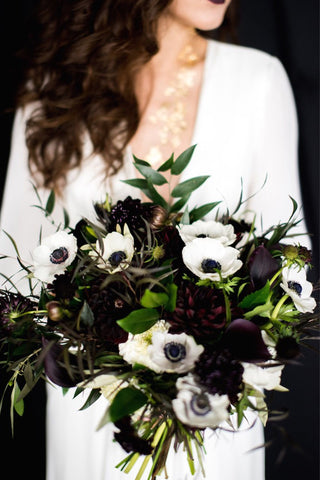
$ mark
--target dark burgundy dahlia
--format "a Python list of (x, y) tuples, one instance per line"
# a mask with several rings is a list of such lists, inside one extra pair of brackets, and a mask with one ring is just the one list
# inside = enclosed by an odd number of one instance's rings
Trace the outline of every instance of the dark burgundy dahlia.
[(243, 367), (233, 356), (227, 349), (216, 351), (206, 349), (201, 355), (195, 366), (195, 373), (198, 377), (199, 383), (205, 386), (209, 393), (222, 395), (223, 394), (227, 394), (231, 403), (236, 403), (238, 394), (241, 390)]
[(101, 288), (100, 283), (97, 282), (91, 286), (87, 293), (87, 302), (93, 313), (94, 317), (94, 328), (97, 336), (101, 339), (110, 344), (110, 347), (126, 341), (128, 337), (128, 333), (123, 330), (117, 323), (118, 320), (128, 315), (132, 309), (129, 303), (123, 298), (127, 296), (124, 285), (119, 282), (116, 282), (105, 288)]
[(224, 297), (221, 291), (207, 287), (199, 287), (191, 282), (185, 281), (180, 286), (178, 290), (176, 307), (174, 312), (166, 312), (165, 319), (171, 324), (170, 333), (185, 333), (192, 336), (198, 341), (206, 343), (215, 340), (220, 337), (221, 331), (224, 327), (226, 322)]

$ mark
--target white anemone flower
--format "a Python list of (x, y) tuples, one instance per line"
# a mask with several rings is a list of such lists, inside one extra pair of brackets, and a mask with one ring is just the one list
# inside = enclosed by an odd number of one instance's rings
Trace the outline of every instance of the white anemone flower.
[(134, 251), (134, 240), (127, 226), (125, 224), (123, 234), (118, 231), (111, 232), (102, 240), (103, 244), (102, 250), (99, 241), (96, 242), (96, 250), (89, 253), (93, 257), (98, 258), (97, 266), (100, 268), (105, 270), (109, 273), (115, 273), (128, 268), (133, 257)]
[(242, 261), (238, 259), (240, 251), (232, 247), (223, 245), (220, 241), (210, 238), (197, 238), (186, 244), (182, 251), (183, 260), (188, 269), (201, 279), (208, 279), (214, 281), (219, 281), (220, 277), (225, 278), (231, 275), (241, 268), (242, 264)]
[(154, 332), (152, 338), (152, 343), (148, 349), (149, 354), (152, 361), (157, 367), (157, 372), (168, 372), (183, 373), (188, 372), (193, 369), (195, 363), (203, 351), (205, 347), (196, 343), (193, 337), (184, 333), (180, 334), (170, 334), (166, 332)]
[(214, 220), (208, 221), (199, 220), (189, 225), (185, 225), (183, 224), (179, 225), (178, 230), (182, 239), (186, 244), (195, 239), (196, 238), (207, 238), (205, 237), (213, 238), (220, 241), (223, 245), (230, 245), (236, 241), (236, 237), (233, 226), (230, 224), (225, 225), (220, 222), (212, 221)]
[(280, 365), (276, 364), (272, 361), (268, 361), (264, 367), (259, 366), (252, 363), (242, 362), (242, 366), (244, 367), (244, 371), (242, 376), (243, 382), (258, 389), (262, 389), (269, 390), (279, 389), (281, 380), (281, 376), (284, 365)]
[(73, 261), (76, 256), (77, 248), (77, 240), (73, 235), (63, 231), (59, 231), (54, 234), (42, 239), (41, 244), (34, 249), (32, 255), (34, 263), (33, 276), (44, 282), (53, 282), (55, 275), (63, 274), (66, 269)]
[(280, 284), (282, 288), (291, 298), (294, 303), (297, 310), (303, 313), (312, 312), (316, 306), (316, 301), (311, 295), (313, 288), (311, 282), (307, 281), (306, 276), (306, 270), (297, 266), (292, 266), (291, 268), (285, 267), (282, 272), (282, 283)]
[(178, 379), (176, 385), (178, 391), (177, 396), (172, 402), (173, 409), (177, 417), (183, 424), (198, 428), (207, 428), (205, 427), (217, 428), (223, 422), (229, 419), (229, 414), (228, 410), (229, 404), (229, 399), (227, 395), (211, 395), (201, 388), (196, 382), (192, 374)]
[(119, 344), (119, 354), (123, 357), (125, 361), (132, 365), (136, 364), (140, 364), (145, 366), (156, 372), (160, 373), (160, 370), (157, 364), (153, 362), (150, 356), (148, 348), (152, 343), (153, 334), (157, 332), (168, 332), (170, 325), (163, 320), (159, 320), (155, 325), (148, 330), (140, 334), (132, 335), (134, 334), (129, 334), (128, 339), (126, 342)]

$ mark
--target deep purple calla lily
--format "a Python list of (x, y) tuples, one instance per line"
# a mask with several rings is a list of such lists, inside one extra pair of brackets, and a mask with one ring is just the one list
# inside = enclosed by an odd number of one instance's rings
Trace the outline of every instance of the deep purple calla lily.
[[(77, 382), (71, 378), (68, 374), (67, 370), (59, 365), (58, 359), (64, 349), (58, 344), (53, 344), (46, 353), (44, 357), (44, 366), (45, 372), (47, 376), (53, 383), (62, 387), (69, 388), (75, 386)], [(47, 339), (43, 339), (42, 342), (44, 348), (48, 345), (49, 341)]]
[(249, 320), (240, 318), (231, 322), (225, 333), (224, 340), (224, 346), (229, 349), (234, 356), (239, 360), (249, 362), (265, 361), (271, 358), (271, 356), (266, 345), (263, 340), (260, 328)]
[(276, 259), (275, 259), (264, 245), (259, 245), (253, 252), (249, 259), (248, 266), (251, 282), (255, 290), (256, 289), (260, 289), (266, 284), (267, 280), (271, 279), (274, 274), (278, 271), (279, 265)]

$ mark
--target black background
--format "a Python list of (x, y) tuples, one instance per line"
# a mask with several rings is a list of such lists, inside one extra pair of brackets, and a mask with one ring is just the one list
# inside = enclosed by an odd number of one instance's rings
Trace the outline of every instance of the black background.
[[(300, 133), (299, 154), (301, 185), (306, 219), (309, 232), (313, 235), (313, 269), (310, 279), (315, 282), (319, 276), (319, 5), (317, 0), (240, 0), (240, 12), (238, 34), (239, 44), (260, 49), (278, 57), (285, 66), (293, 88), (298, 112)], [(274, 408), (286, 407), (289, 411), (289, 418), (280, 424), (272, 423), (266, 428), (266, 439), (272, 444), (266, 451), (266, 480), (297, 480), (303, 478), (307, 480), (319, 480), (319, 354), (305, 349), (303, 353), (303, 365), (285, 369), (282, 382), (292, 392), (273, 395)], [(42, 384), (26, 400), (26, 415), (15, 420), (15, 439), (11, 440), (9, 414), (9, 397), (5, 401), (4, 410), (0, 417), (1, 459), (1, 477), (15, 479), (31, 476), (35, 480), (45, 480), (45, 439), (44, 424), (45, 392)], [(10, 147), (10, 139), (13, 115), (12, 109), (15, 89), (20, 75), (19, 65), (13, 53), (24, 44), (26, 31), (26, 20), (31, 13), (36, 0), (12, 0), (1, 5), (0, 36), (2, 67), (2, 87), (0, 97), (0, 130), (1, 134), (0, 155), (0, 193), (2, 192)], [(1, 388), (6, 381), (1, 373)]]

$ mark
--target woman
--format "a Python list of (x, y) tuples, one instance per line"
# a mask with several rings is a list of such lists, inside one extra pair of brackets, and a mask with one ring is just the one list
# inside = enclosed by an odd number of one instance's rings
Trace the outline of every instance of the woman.
[[(211, 178), (190, 198), (193, 205), (222, 199), (223, 208), (233, 211), (242, 190), (244, 198), (250, 198), (245, 207), (263, 215), (264, 228), (281, 220), (287, 220), (291, 212), (290, 195), (300, 203), (297, 167), (297, 129), (294, 102), (286, 74), (278, 60), (261, 52), (207, 40), (207, 32), (221, 26), (231, 0), (79, 0), (70, 2), (56, 1), (45, 5), (40, 17), (40, 28), (16, 118), (2, 212), (2, 228), (18, 241), (22, 258), (29, 260), (29, 251), (36, 245), (38, 228), (43, 224), (43, 235), (54, 228), (43, 217), (39, 209), (29, 207), (37, 202), (31, 182), (37, 182), (40, 198), (46, 199), (49, 189), (54, 188), (59, 195), (61, 205), (67, 209), (73, 225), (82, 216), (94, 219), (93, 201), (101, 201), (108, 191), (114, 200), (138, 193), (120, 181), (137, 175), (132, 165), (132, 153), (147, 160), (156, 168), (174, 152), (176, 156), (192, 144), (197, 144), (193, 159), (179, 180), (207, 173)], [(85, 412), (77, 412), (84, 399), (72, 400), (72, 392), (63, 397), (60, 390), (49, 387), (48, 392), (47, 419), (48, 456), (47, 480), (100, 480), (129, 478), (113, 468), (125, 453), (112, 444), (113, 432), (109, 427), (94, 432), (106, 405), (98, 402)], [(247, 452), (263, 444), (262, 427), (251, 420), (242, 432), (207, 434), (206, 478), (260, 480), (264, 478), (263, 449)], [(186, 480), (192, 478), (183, 457), (171, 453), (168, 464), (169, 480)], [(0, 252), (14, 255), (8, 240), (2, 235)], [(199, 469), (193, 479), (203, 478)], [(6, 274), (15, 270), (8, 264)]]

